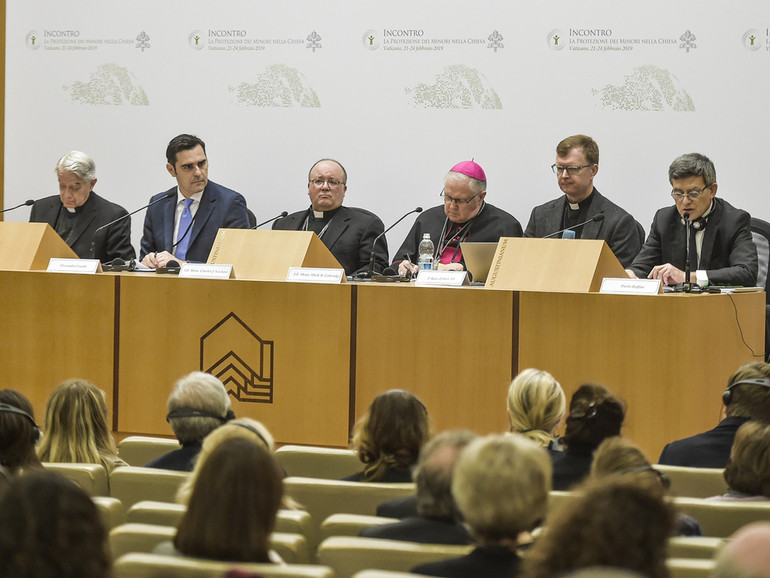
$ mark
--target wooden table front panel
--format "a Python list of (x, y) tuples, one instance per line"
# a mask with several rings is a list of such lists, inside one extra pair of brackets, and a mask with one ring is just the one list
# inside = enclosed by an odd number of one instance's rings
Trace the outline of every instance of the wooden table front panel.
[(187, 373), (197, 370), (209, 371), (222, 379), (229, 391), (236, 415), (256, 418), (268, 427), (278, 442), (345, 446), (349, 430), (351, 286), (268, 282), (211, 280), (134, 276), (123, 276), (120, 280), (120, 322), (119, 431), (170, 435), (171, 431), (165, 420), (167, 398), (175, 381)]

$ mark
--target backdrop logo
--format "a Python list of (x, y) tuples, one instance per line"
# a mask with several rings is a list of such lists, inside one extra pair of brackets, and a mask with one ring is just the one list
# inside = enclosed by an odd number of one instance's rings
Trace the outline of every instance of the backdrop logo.
[(147, 95), (136, 77), (130, 70), (115, 63), (100, 64), (89, 76), (88, 81), (75, 81), (69, 86), (63, 85), (64, 92), (68, 94), (72, 103), (87, 105), (127, 105), (146, 106), (150, 104)]
[(677, 78), (670, 71), (651, 65), (645, 65), (633, 69), (632, 73), (625, 76), (622, 84), (618, 85), (609, 84), (601, 88), (592, 91), (598, 102), (599, 107), (606, 110), (641, 111), (669, 111), (684, 112), (695, 111), (693, 100)]
[(447, 67), (436, 77), (432, 83), (421, 83), (413, 88), (406, 88), (405, 92), (412, 100), (416, 107), (431, 109), (503, 109), (502, 104), (499, 97), (484, 75), (480, 72), (463, 64), (455, 64)]
[(26, 35), (25, 39), (25, 43), (27, 47), (33, 50), (37, 50), (41, 45), (41, 41), (40, 36), (38, 32), (33, 30)]
[(550, 32), (547, 36), (548, 45), (551, 49), (555, 50), (559, 50), (563, 49), (566, 45), (567, 41), (564, 37), (563, 31), (556, 29)]
[(362, 42), (365, 48), (371, 50), (375, 50), (379, 48), (381, 44), (381, 35), (377, 33), (374, 29), (369, 29), (363, 34), (362, 38)]
[(305, 76), (296, 69), (284, 64), (274, 64), (269, 66), (251, 82), (242, 82), (236, 86), (228, 86), (228, 90), (234, 94), (236, 102), (241, 105), (265, 108), (317, 108), (321, 106), (319, 98)]
[(320, 41), (322, 40), (321, 36), (317, 34), (318, 33), (314, 30), (306, 37), (307, 43), (306, 48), (311, 49), (314, 53), (318, 49), (323, 48)]
[(696, 37), (688, 28), (678, 39), (682, 42), (679, 46), (680, 49), (684, 49), (688, 54), (691, 49), (697, 49), (697, 44), (695, 43)]
[(488, 48), (492, 48), (495, 53), (500, 48), (504, 48), (503, 39), (505, 38), (495, 29), (492, 34), (489, 35), (488, 39), (489, 41)]
[(263, 340), (235, 314), (231, 312), (215, 325), (200, 338), (200, 369), (215, 376), (223, 382), (229, 395), (240, 402), (263, 403), (273, 404), (274, 390), (273, 374), (274, 356), (274, 342)]
[(203, 33), (199, 30), (193, 30), (188, 37), (188, 43), (190, 47), (196, 50), (201, 50), (204, 46), (204, 37)]
[(144, 31), (143, 31), (137, 35), (136, 39), (137, 43), (136, 44), (136, 48), (144, 52), (145, 49), (150, 48), (150, 38), (148, 34)]
[(745, 32), (742, 37), (742, 42), (744, 47), (748, 50), (752, 51), (756, 51), (760, 49), (762, 45), (762, 42), (760, 34), (756, 29), (750, 29)]

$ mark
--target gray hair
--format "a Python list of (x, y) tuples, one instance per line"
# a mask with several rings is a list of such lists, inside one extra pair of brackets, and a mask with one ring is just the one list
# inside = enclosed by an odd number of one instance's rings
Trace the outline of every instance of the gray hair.
[(467, 182), (471, 192), (475, 195), (479, 194), (487, 190), (487, 181), (478, 180), (462, 173), (451, 171), (446, 174), (444, 180), (445, 184), (450, 178), (459, 181), (463, 181)]
[(169, 422), (176, 437), (183, 444), (202, 440), (212, 431), (221, 425), (231, 407), (231, 403), (223, 383), (215, 377), (209, 374), (197, 371), (184, 376), (176, 382), (168, 399), (167, 406), (169, 412), (182, 408), (189, 408), (212, 414), (222, 418), (195, 416), (170, 418)]
[(688, 153), (677, 157), (671, 164), (669, 168), (669, 179), (670, 183), (674, 180), (700, 176), (704, 179), (704, 183), (707, 187), (716, 182), (716, 171), (713, 163), (707, 156), (697, 153)]
[(91, 157), (85, 153), (78, 151), (71, 151), (59, 159), (56, 166), (56, 171), (57, 175), (61, 172), (68, 172), (73, 174), (83, 180), (90, 182), (96, 178), (95, 163)]

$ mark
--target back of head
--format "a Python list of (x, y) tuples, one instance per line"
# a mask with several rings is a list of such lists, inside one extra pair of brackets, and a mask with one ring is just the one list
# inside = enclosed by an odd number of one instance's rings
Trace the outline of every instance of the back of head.
[(519, 373), (510, 385), (508, 393), (508, 413), (512, 431), (517, 432), (540, 445), (547, 446), (554, 440), (554, 432), (562, 420), (566, 406), (566, 397), (559, 383), (547, 372), (529, 368)]
[(86, 493), (74, 483), (52, 472), (40, 470), (23, 473), (15, 479), (0, 500), (0, 567), (5, 576), (43, 576), (101, 578), (109, 574), (110, 562), (107, 546), (107, 534), (96, 506)]
[(614, 436), (604, 440), (598, 447), (594, 453), (591, 468), (591, 478), (597, 479), (606, 478), (610, 476), (621, 476), (632, 477), (642, 484), (647, 484), (651, 490), (663, 492), (670, 484), (664, 474), (655, 470), (639, 448), (631, 441), (619, 436)]
[(728, 380), (727, 387), (730, 392), (729, 396), (725, 396), (727, 417), (744, 417), (770, 424), (770, 387), (751, 383), (739, 384), (739, 382), (750, 380), (770, 380), (770, 364), (762, 362), (754, 362), (741, 366)]
[(756, 522), (747, 525), (737, 531), (717, 555), (716, 564), (712, 577), (717, 578), (770, 578), (770, 536), (770, 522)]
[(430, 425), (426, 408), (418, 398), (409, 392), (402, 390), (391, 390), (378, 395), (356, 426), (352, 443), (364, 465), (364, 481), (376, 481), (382, 478), (389, 468), (405, 470), (414, 465), (418, 458), (421, 447), (431, 436)]
[(569, 414), (566, 420), (566, 427), (564, 439), (568, 451), (593, 451), (605, 438), (619, 435), (621, 430), (625, 414), (625, 404), (606, 387), (596, 384), (584, 384), (579, 387), (573, 395), (570, 403)]
[(34, 419), (33, 409), (28, 399), (16, 390), (0, 390), (0, 465), (4, 466), (11, 474), (15, 473), (20, 469), (40, 466), (40, 462), (35, 452), (35, 445), (40, 433)]
[(733, 444), (730, 457), (724, 471), (724, 478), (730, 488), (736, 491), (753, 496), (764, 496), (770, 499), (770, 426), (759, 422), (750, 421), (743, 424), (737, 431)]
[(283, 492), (282, 471), (270, 453), (260, 441), (241, 438), (230, 438), (219, 444), (202, 466), (192, 491), (187, 510), (180, 522), (174, 544), (180, 552), (188, 556), (224, 560), (250, 562), (268, 562), (269, 537), (275, 525), (276, 516), (281, 503)]
[(222, 382), (211, 374), (200, 372), (194, 372), (185, 376), (176, 382), (169, 397), (167, 405), (169, 414), (167, 419), (180, 443), (185, 444), (195, 442), (200, 442), (211, 432), (227, 420), (231, 405), (227, 392)]
[(108, 469), (112, 469), (117, 458), (117, 452), (108, 421), (107, 406), (103, 392), (93, 384), (84, 379), (70, 379), (60, 384), (53, 390), (46, 407), (44, 432), (38, 450), (38, 455), (42, 461), (73, 463), (100, 463)]
[(521, 533), (534, 529), (544, 519), (551, 482), (551, 463), (546, 451), (536, 444), (518, 435), (492, 435), (472, 441), (462, 452), (455, 466), (452, 483), (452, 492), (465, 521), (478, 541), (488, 544), (504, 541), (515, 541)]
[(576, 569), (594, 566), (606, 566), (634, 570), (652, 578), (668, 576), (665, 564), (667, 541), (672, 532), (675, 518), (673, 510), (660, 494), (635, 480), (624, 476), (593, 480), (584, 485), (582, 495), (570, 503), (569, 507), (559, 510), (553, 519), (549, 518), (546, 530), (529, 552), (525, 562), (525, 575), (536, 578), (557, 576)]
[(417, 509), (419, 516), (447, 521), (454, 521), (458, 519), (457, 507), (451, 491), (451, 486), (454, 467), (462, 449), (477, 437), (474, 433), (464, 430), (450, 430), (440, 434), (423, 446), (414, 474), (417, 492)]

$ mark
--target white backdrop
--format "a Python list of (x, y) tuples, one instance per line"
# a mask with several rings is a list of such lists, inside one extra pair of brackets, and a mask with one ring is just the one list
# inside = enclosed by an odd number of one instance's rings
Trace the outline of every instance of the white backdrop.
[[(635, 216), (648, 229), (655, 209), (670, 203), (667, 167), (679, 153), (698, 151), (710, 156), (716, 163), (720, 196), (760, 217), (770, 221), (770, 200), (762, 191), (766, 142), (770, 127), (765, 100), (770, 91), (770, 4), (765, 0), (743, 0), (726, 6), (723, 0), (620, 2), (613, 0), (408, 1), (334, 0), (226, 0), (215, 4), (198, 0), (112, 2), (7, 0), (5, 207), (56, 193), (55, 161), (68, 150), (84, 150), (97, 162), (97, 192), (132, 211), (175, 183), (165, 170), (164, 150), (169, 139), (182, 131), (197, 134), (207, 142), (211, 179), (242, 192), (259, 220), (307, 207), (306, 172), (318, 157), (335, 157), (350, 173), (346, 204), (371, 209), (388, 225), (412, 207), (438, 205), (443, 175), (456, 162), (474, 157), (488, 173), (488, 201), (511, 212), (526, 226), (532, 207), (561, 194), (550, 170), (557, 141), (578, 131), (595, 137), (602, 151), (596, 187)], [(411, 222), (411, 218), (388, 235), (391, 254), (398, 248)], [(132, 240), (138, 250), (143, 214), (133, 219)], [(29, 208), (7, 214), (6, 220), (27, 220)]]

